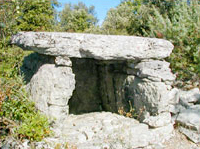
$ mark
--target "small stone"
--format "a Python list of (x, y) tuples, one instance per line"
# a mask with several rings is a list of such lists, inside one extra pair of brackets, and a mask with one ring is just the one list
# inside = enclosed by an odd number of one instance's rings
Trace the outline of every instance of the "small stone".
[(177, 114), (186, 109), (187, 108), (179, 104), (174, 104), (176, 105), (169, 105), (169, 112), (174, 113), (172, 114)]
[(171, 114), (168, 112), (164, 112), (162, 113), (161, 113), (156, 116), (151, 116), (148, 114), (145, 115), (144, 117), (145, 117), (142, 121), (142, 122), (147, 124), (151, 127), (155, 128), (165, 126), (171, 123)]
[(196, 103), (200, 101), (200, 92), (198, 88), (194, 88), (194, 89), (187, 91), (180, 91), (179, 95), (180, 101), (180, 103), (188, 105), (191, 105)]
[(137, 75), (138, 77), (143, 78), (149, 78), (151, 80), (155, 80), (157, 82), (162, 81), (160, 80), (167, 81), (174, 81), (175, 79), (175, 75), (173, 75), (169, 67), (169, 63), (164, 61), (154, 60), (150, 60), (146, 61), (143, 61), (135, 65), (137, 66), (133, 67), (138, 70)]
[(64, 56), (57, 56), (55, 59), (55, 61), (56, 65), (61, 66), (67, 66), (71, 67), (72, 66), (72, 62), (71, 61), (68, 57)]
[(196, 131), (182, 127), (179, 127), (179, 131), (188, 137), (189, 139), (195, 143), (200, 143), (200, 133), (199, 133)]
[(181, 124), (183, 126), (192, 130), (194, 130), (198, 132), (200, 131), (200, 105), (193, 105), (195, 106), (191, 106), (190, 108), (183, 110), (179, 113), (177, 117), (176, 122)]
[(150, 132), (151, 130), (153, 136), (155, 136), (152, 138), (156, 140), (152, 141), (152, 144), (158, 144), (155, 142), (162, 143), (171, 138), (173, 135), (174, 128), (172, 123), (170, 124), (169, 124), (165, 126), (153, 129), (150, 129)]

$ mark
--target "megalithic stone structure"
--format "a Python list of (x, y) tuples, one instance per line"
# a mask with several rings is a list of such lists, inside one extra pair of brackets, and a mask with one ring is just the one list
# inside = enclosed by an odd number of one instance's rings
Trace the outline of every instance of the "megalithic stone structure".
[(130, 106), (134, 107), (139, 117), (140, 121), (145, 123), (154, 128), (165, 126), (171, 122), (171, 116), (169, 110), (169, 105), (175, 101), (177, 90), (172, 88), (172, 83), (175, 79), (175, 75), (172, 74), (168, 63), (163, 59), (170, 55), (173, 49), (173, 45), (168, 41), (161, 39), (130, 36), (97, 35), (91, 34), (65, 33), (53, 32), (21, 32), (13, 36), (12, 43), (20, 47), (25, 50), (29, 50), (37, 52), (39, 54), (33, 54), (25, 58), (22, 70), (25, 75), (32, 100), (36, 103), (37, 108), (49, 116), (61, 121), (66, 118), (69, 112), (77, 114), (98, 111), (108, 111), (117, 113), (120, 108), (127, 112), (130, 110)]

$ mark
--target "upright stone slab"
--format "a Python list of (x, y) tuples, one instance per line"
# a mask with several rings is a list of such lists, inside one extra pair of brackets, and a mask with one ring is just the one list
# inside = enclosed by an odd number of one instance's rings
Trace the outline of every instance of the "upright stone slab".
[(175, 78), (169, 67), (169, 63), (165, 62), (163, 59), (169, 56), (174, 46), (168, 41), (161, 39), (130, 36), (97, 35), (89, 34), (65, 33), (35, 32), (21, 32), (12, 37), (12, 42), (25, 50), (32, 50), (48, 57), (53, 57), (54, 62), (48, 62), (40, 66), (29, 82), (31, 97), (35, 101), (38, 108), (46, 114), (56, 118), (65, 117), (68, 113), (67, 111), (68, 105), (71, 105), (71, 110), (74, 113), (90, 112), (103, 110), (105, 111), (116, 112), (122, 107), (127, 113), (130, 109), (130, 106), (134, 106), (141, 121), (154, 128), (166, 126), (171, 122), (171, 117), (169, 111), (169, 105), (171, 101), (175, 100), (175, 90), (170, 86)]
[(75, 76), (72, 71), (73, 70), (69, 67), (56, 67), (56, 65), (52, 64), (44, 64), (39, 68), (37, 73), (33, 76), (29, 84), (31, 97), (36, 104), (37, 108), (47, 115), (48, 117), (55, 118), (60, 121), (64, 120), (68, 114), (69, 112), (68, 102), (72, 95), (73, 91), (75, 88)]

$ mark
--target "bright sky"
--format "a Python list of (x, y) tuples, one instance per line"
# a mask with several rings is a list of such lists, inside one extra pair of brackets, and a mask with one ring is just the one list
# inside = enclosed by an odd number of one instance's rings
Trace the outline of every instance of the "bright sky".
[(99, 21), (99, 24), (103, 24), (102, 23), (106, 16), (107, 12), (110, 8), (113, 8), (117, 6), (121, 1), (122, 0), (58, 0), (58, 3), (59, 1), (62, 5), (62, 7), (60, 8), (58, 8), (59, 11), (63, 9), (61, 8), (63, 8), (65, 3), (69, 3), (76, 4), (79, 2), (82, 2), (86, 4), (87, 7), (88, 5), (88, 7), (92, 5), (95, 6), (95, 10), (97, 17)]

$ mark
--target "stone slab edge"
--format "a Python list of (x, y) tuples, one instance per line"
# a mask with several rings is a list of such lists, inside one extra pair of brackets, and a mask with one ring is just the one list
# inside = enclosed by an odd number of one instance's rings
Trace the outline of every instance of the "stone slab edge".
[(77, 58), (92, 58), (100, 60), (132, 60), (151, 59), (149, 58), (156, 59), (162, 59), (168, 57), (171, 53), (174, 47), (169, 41), (162, 39), (131, 36), (107, 35), (98, 35), (90, 34), (58, 32), (20, 32), (13, 36), (11, 42), (25, 50), (31, 50), (37, 52), (41, 54), (56, 56), (66, 56), (70, 58), (72, 57)]

